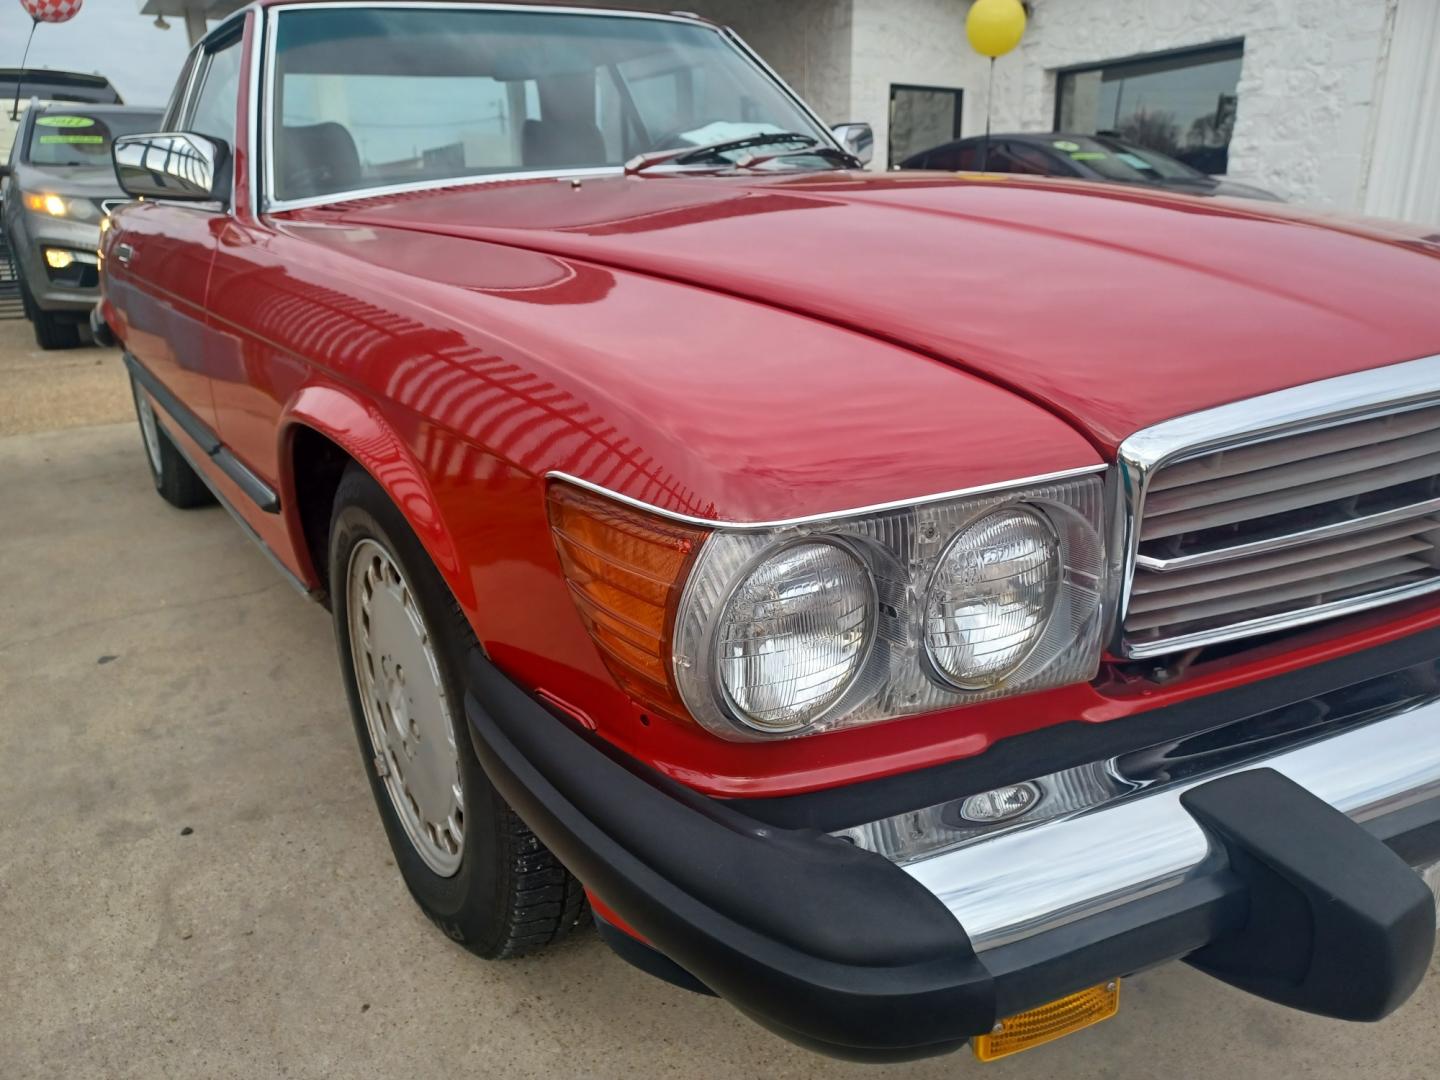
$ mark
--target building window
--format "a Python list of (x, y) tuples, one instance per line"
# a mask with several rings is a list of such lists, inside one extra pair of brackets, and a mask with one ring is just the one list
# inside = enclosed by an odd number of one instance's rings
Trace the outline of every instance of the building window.
[(1243, 40), (1209, 46), (1072, 68), (1059, 71), (1055, 131), (1084, 134), (1113, 133), (1130, 142), (1172, 156), (1204, 172), (1223, 175), (1228, 169), (1228, 149), (1236, 114), (1237, 90), (1243, 55)]
[(914, 155), (961, 138), (963, 91), (958, 89), (892, 84), (890, 94), (889, 153), (888, 163), (897, 165)]

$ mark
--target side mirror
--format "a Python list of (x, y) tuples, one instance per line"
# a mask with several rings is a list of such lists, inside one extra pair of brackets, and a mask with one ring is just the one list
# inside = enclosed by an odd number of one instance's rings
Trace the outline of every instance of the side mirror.
[(874, 153), (874, 135), (870, 123), (844, 123), (833, 126), (832, 131), (844, 149), (867, 166), (873, 159)]
[(193, 133), (154, 133), (124, 136), (115, 140), (113, 154), (116, 176), (123, 191), (131, 197), (194, 201), (228, 201), (230, 184), (228, 168), (229, 150), (224, 142)]

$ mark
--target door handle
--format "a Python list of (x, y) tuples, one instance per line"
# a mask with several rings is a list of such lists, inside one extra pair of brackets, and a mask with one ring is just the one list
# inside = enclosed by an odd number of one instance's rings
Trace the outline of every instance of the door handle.
[(132, 260), (135, 254), (133, 246), (127, 242), (122, 241), (115, 246), (114, 253), (117, 261), (123, 265), (128, 265)]

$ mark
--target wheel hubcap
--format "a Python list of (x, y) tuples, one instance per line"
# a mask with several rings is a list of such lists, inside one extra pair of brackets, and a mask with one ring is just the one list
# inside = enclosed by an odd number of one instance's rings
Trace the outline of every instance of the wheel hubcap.
[(161, 470), (161, 458), (158, 428), (152, 405), (147, 395), (137, 391), (135, 395), (143, 438), (150, 463), (157, 476)]
[(393, 557), (378, 543), (367, 538), (353, 548), (347, 573), (349, 638), (359, 693), (378, 772), (412, 846), (431, 870), (442, 876), (452, 876), (459, 869), (464, 843), (464, 802), (450, 705), (442, 682), (434, 644), (407, 581)]

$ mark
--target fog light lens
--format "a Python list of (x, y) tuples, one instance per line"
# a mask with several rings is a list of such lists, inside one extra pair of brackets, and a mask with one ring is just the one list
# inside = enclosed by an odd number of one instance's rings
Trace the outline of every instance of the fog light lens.
[(63, 249), (47, 248), (44, 253), (47, 264), (52, 270), (62, 270), (67, 268), (75, 262), (75, 258), (72, 252)]
[(837, 543), (808, 541), (789, 546), (766, 558), (737, 586), (725, 607), (716, 634), (716, 665), (724, 691), (738, 719), (755, 729), (767, 732), (794, 731), (811, 723), (841, 698), (858, 674), (868, 649), (874, 626), (874, 586), (867, 568), (856, 555)]
[(1107, 983), (1069, 995), (1050, 1003), (999, 1021), (990, 1034), (974, 1037), (971, 1041), (972, 1051), (980, 1061), (993, 1061), (1044, 1044), (1114, 1016), (1118, 1010), (1119, 994), (1119, 978)]
[(1035, 784), (1026, 782), (997, 789), (970, 796), (961, 803), (959, 814), (965, 821), (977, 824), (998, 824), (1015, 819), (1034, 807), (1040, 798), (1041, 792)]
[(961, 530), (952, 540), (936, 567), (926, 598), (925, 648), (940, 677), (963, 689), (984, 689), (996, 685), (1024, 662), (1040, 639), (1053, 609), (1061, 573), (1059, 546), (1053, 526), (1038, 513), (1021, 506), (990, 513)]

